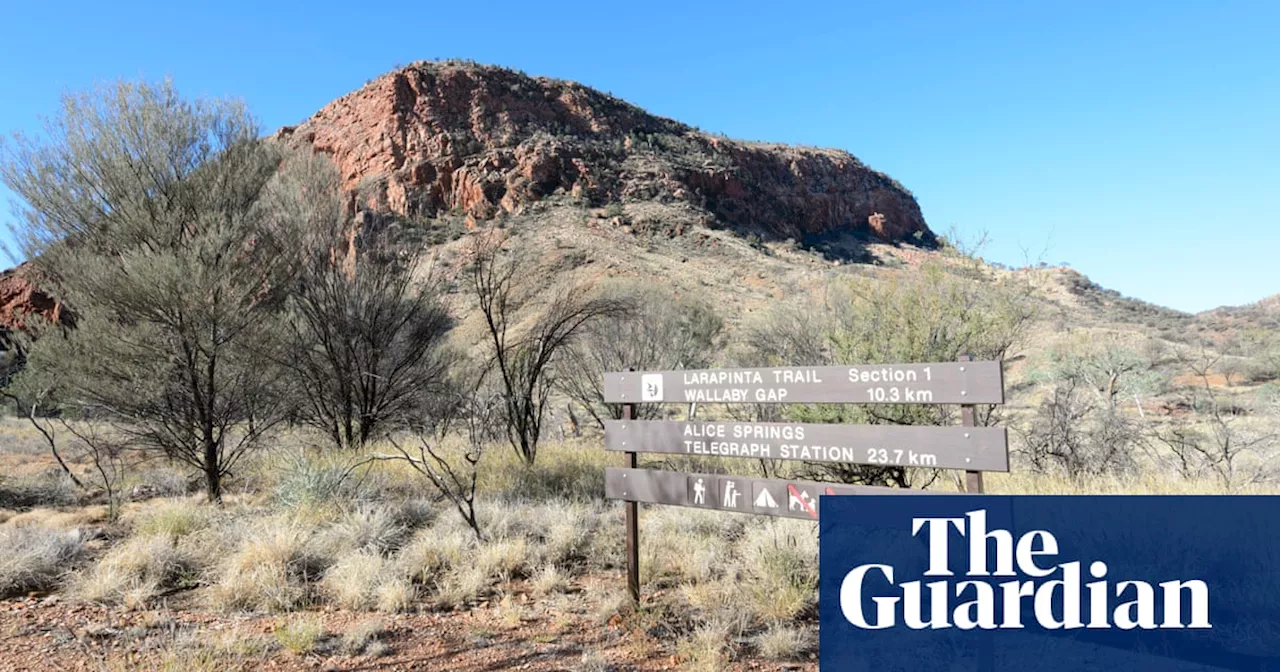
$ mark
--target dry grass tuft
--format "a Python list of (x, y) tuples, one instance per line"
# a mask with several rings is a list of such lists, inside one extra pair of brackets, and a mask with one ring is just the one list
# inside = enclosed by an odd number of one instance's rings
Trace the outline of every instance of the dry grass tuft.
[(140, 608), (165, 589), (175, 587), (188, 578), (191, 572), (191, 565), (168, 535), (153, 534), (135, 536), (115, 546), (93, 567), (77, 576), (73, 582), (72, 592), (86, 601), (113, 604), (122, 604), (130, 608)]
[(457, 607), (473, 603), (481, 597), (490, 593), (493, 582), (490, 573), (481, 567), (472, 565), (456, 567), (445, 574), (439, 584), (437, 595), (437, 602), (442, 606), (450, 606)]
[(343, 514), (336, 522), (320, 533), (316, 541), (318, 548), (326, 555), (337, 556), (350, 551), (356, 551), (385, 554), (397, 549), (408, 536), (409, 530), (393, 508), (364, 504)]
[(608, 672), (613, 669), (600, 652), (592, 650), (588, 650), (583, 652), (577, 666), (573, 668), (574, 672)]
[(808, 630), (792, 626), (776, 625), (761, 633), (754, 638), (755, 647), (763, 657), (778, 661), (790, 661), (799, 659), (812, 650), (814, 639), (812, 633)]
[(811, 524), (789, 521), (769, 520), (758, 530), (744, 537), (737, 545), (738, 573), (744, 577), (742, 591), (746, 609), (755, 620), (768, 624), (789, 622), (815, 608), (818, 577), (818, 551), (816, 533)]
[(527, 569), (530, 559), (530, 546), (524, 538), (518, 538), (491, 542), (481, 546), (475, 560), (476, 567), (488, 577), (504, 581), (522, 577)]
[(677, 652), (683, 663), (682, 669), (710, 672), (718, 672), (725, 669), (729, 662), (729, 653), (727, 644), (731, 634), (727, 628), (720, 624), (706, 624), (696, 629), (692, 635), (677, 644)]
[(0, 554), (0, 598), (21, 594), (28, 591), (50, 590), (57, 585), (68, 563), (77, 557), (84, 549), (79, 531), (65, 532), (32, 526), (20, 527), (0, 527), (0, 548), (4, 549)]
[(104, 523), (108, 520), (108, 511), (106, 506), (92, 506), (66, 510), (62, 510), (43, 508), (38, 508), (13, 515), (5, 524), (12, 527), (34, 526), (69, 531), (93, 525)]
[(569, 585), (569, 576), (555, 564), (546, 564), (534, 575), (530, 582), (530, 588), (535, 596), (541, 597), (565, 592)]
[(345, 654), (351, 656), (361, 655), (367, 653), (371, 647), (379, 643), (378, 640), (386, 630), (382, 619), (371, 618), (359, 622), (343, 634), (340, 646), (340, 650)]
[(592, 613), (592, 621), (600, 625), (608, 624), (616, 618), (625, 618), (633, 613), (635, 609), (629, 595), (615, 585), (609, 586), (596, 586), (605, 592)]
[(351, 610), (365, 610), (373, 607), (375, 600), (375, 591), (387, 571), (388, 563), (382, 556), (364, 551), (358, 551), (342, 557), (327, 570), (320, 585), (323, 594), (339, 607)]
[(470, 532), (456, 529), (452, 530), (442, 530), (440, 525), (418, 531), (396, 556), (396, 563), (402, 573), (414, 581), (426, 585), (432, 585), (438, 583), (443, 573), (456, 566), (466, 563), (468, 558), (473, 556), (476, 543)]
[(309, 595), (308, 580), (318, 575), (315, 559), (310, 555), (307, 546), (312, 533), (301, 524), (285, 518), (276, 517), (261, 520), (246, 534), (236, 550), (220, 566), (215, 584), (209, 591), (209, 599), (215, 607), (223, 609), (244, 609), (268, 611), (289, 611), (305, 603)]
[(125, 521), (132, 521), (136, 534), (165, 536), (175, 540), (208, 527), (212, 519), (213, 515), (209, 508), (196, 500), (188, 499), (167, 500), (151, 509), (131, 514), (125, 517)]
[(499, 622), (506, 628), (510, 630), (514, 630), (522, 624), (527, 614), (527, 610), (519, 604), (512, 600), (510, 594), (503, 597), (494, 610), (494, 614)]
[(273, 633), (278, 643), (286, 650), (297, 655), (301, 655), (312, 652), (320, 640), (326, 633), (321, 623), (315, 619), (304, 617), (297, 617), (283, 620), (278, 622), (273, 629)]
[(411, 611), (416, 603), (418, 596), (418, 588), (409, 579), (399, 576), (391, 576), (383, 579), (375, 589), (375, 608), (379, 611), (385, 613), (399, 613)]

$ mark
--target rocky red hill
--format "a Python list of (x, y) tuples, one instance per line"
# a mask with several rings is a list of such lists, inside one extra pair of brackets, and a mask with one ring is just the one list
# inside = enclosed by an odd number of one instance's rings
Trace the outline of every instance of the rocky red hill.
[(331, 103), (301, 125), (281, 129), (275, 137), (310, 146), (334, 158), (354, 205), (416, 217), (458, 211), (480, 221), (504, 212), (519, 213), (531, 203), (562, 193), (596, 205), (622, 201), (684, 202), (704, 211), (703, 223), (773, 238), (802, 240), (831, 233), (863, 233), (885, 241), (933, 239), (914, 197), (892, 178), (870, 169), (847, 152), (742, 142), (714, 136), (675, 121), (657, 117), (616, 98), (576, 83), (530, 76), (507, 69), (454, 62), (418, 63), (379, 77), (362, 88)]
[(55, 298), (37, 287), (33, 282), (31, 268), (27, 263), (0, 273), (0, 332), (10, 329), (19, 330), (28, 328), (33, 319), (37, 317), (52, 323), (70, 326), (74, 324), (74, 316)]

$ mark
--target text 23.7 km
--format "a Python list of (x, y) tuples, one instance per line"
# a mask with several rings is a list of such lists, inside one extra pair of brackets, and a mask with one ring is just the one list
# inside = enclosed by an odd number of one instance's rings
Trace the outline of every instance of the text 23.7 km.
[(1004, 401), (1002, 374), (999, 361), (911, 364), (876, 364), (841, 366), (700, 370), (660, 372), (614, 372), (605, 374), (604, 399), (610, 403), (837, 403), (934, 404), (998, 404)]

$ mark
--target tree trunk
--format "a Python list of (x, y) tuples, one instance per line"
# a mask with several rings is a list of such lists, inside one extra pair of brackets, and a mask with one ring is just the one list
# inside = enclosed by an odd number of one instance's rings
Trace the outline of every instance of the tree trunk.
[(222, 502), (221, 477), (218, 461), (218, 452), (216, 442), (206, 441), (204, 448), (204, 468), (207, 498), (210, 503), (220, 504)]

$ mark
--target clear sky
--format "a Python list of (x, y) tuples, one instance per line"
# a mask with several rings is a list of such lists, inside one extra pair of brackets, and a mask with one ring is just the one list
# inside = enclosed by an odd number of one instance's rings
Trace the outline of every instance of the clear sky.
[(1187, 312), (1257, 300), (1280, 290), (1280, 1), (960, 2), (599, 2), (509, 3), (217, 2), (40, 2), (8, 0), (0, 12), (0, 132), (38, 130), (40, 116), (55, 112), (59, 94), (106, 79), (171, 76), (187, 95), (239, 96), (246, 100), (267, 130), (300, 121), (328, 102), (394, 66), (421, 59), (465, 58), (583, 82), (660, 114), (734, 137), (843, 148), (912, 189), (935, 232), (990, 233), (986, 258), (1012, 264), (1038, 260), (1069, 263), (1107, 288)]

